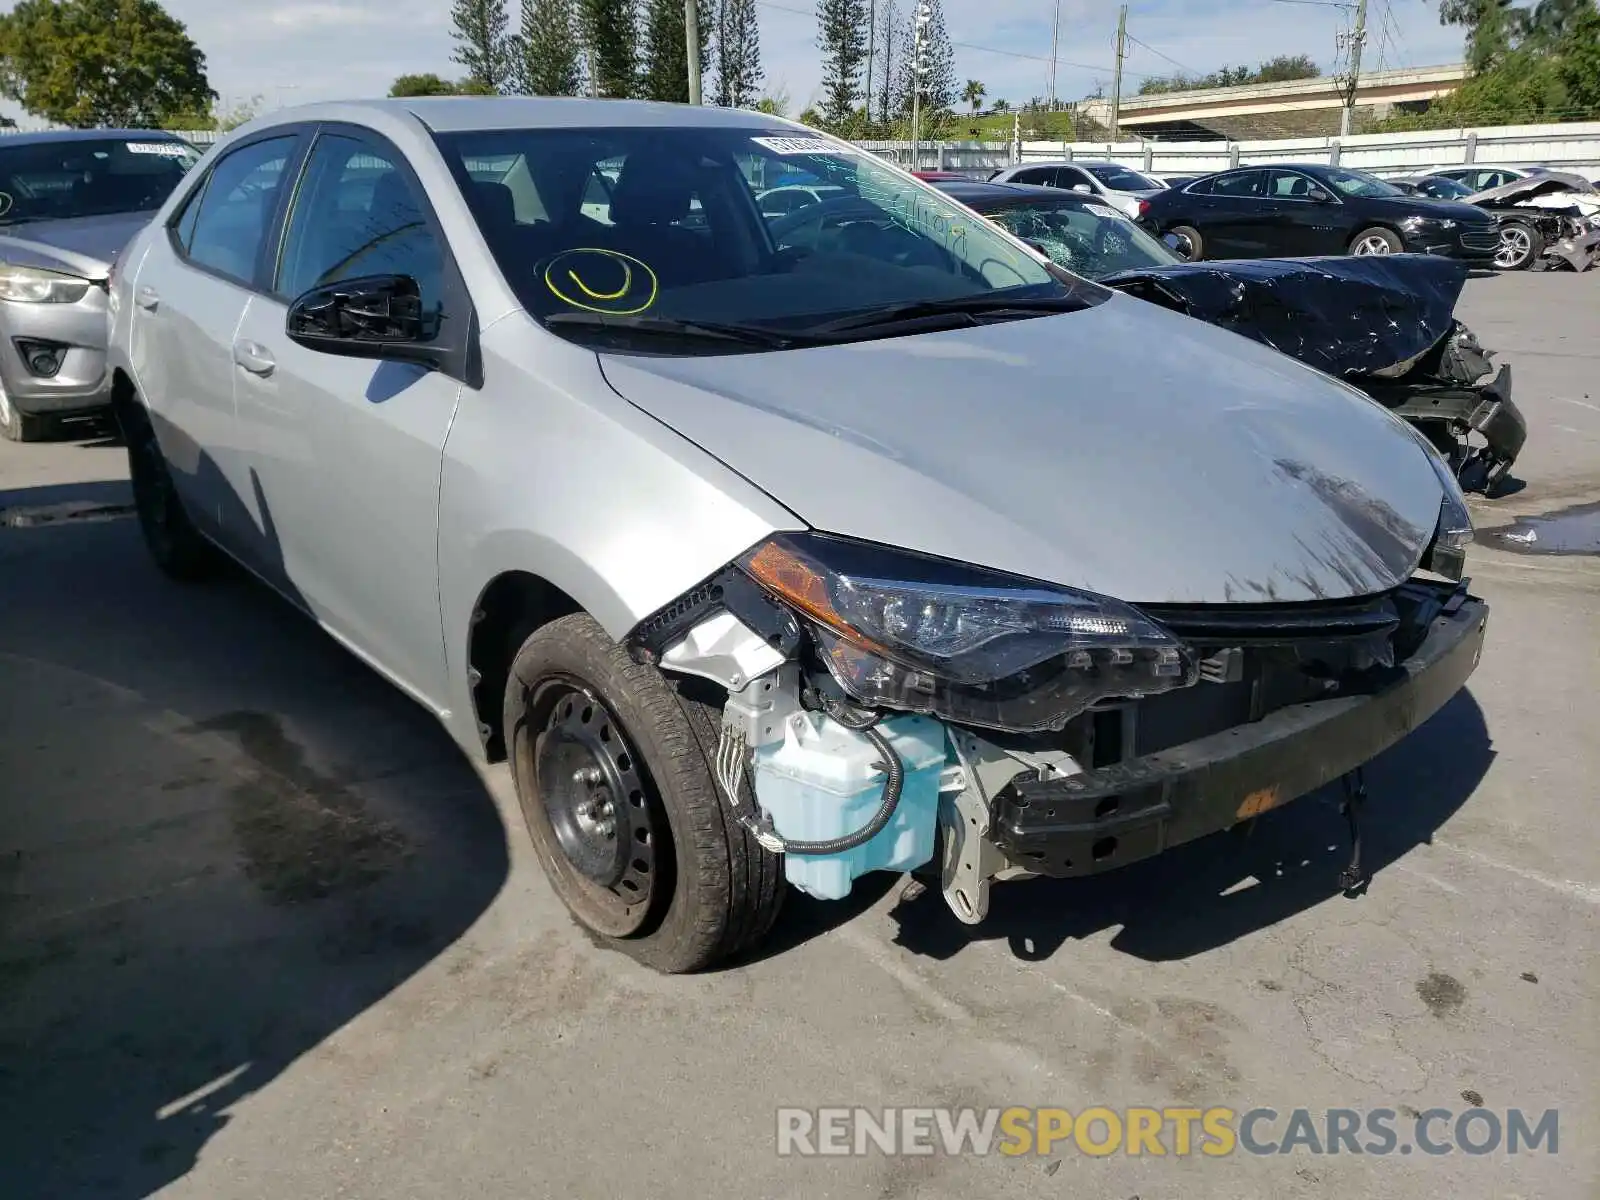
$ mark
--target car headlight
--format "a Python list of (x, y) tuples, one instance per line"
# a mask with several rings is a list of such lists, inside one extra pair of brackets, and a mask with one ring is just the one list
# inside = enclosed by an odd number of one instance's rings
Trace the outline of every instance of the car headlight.
[(1100, 699), (1149, 695), (1195, 684), (1199, 674), (1194, 654), (1168, 631), (1130, 605), (1111, 598), (851, 540), (810, 534), (773, 537), (743, 557), (738, 564), (756, 583), (811, 624), (823, 662), (840, 686), (861, 704), (932, 713), (956, 722), (1023, 732), (1058, 728)]
[(0, 267), (0, 300), (27, 303), (75, 303), (83, 298), (91, 285), (88, 281), (78, 277), (38, 268), (6, 265)]
[(1439, 521), (1434, 536), (1421, 562), (1422, 568), (1458, 581), (1464, 576), (1467, 550), (1474, 540), (1475, 534), (1469, 509), (1458, 480), (1435, 446), (1416, 428), (1408, 424), (1406, 428), (1412, 433), (1432, 467), (1444, 493)]

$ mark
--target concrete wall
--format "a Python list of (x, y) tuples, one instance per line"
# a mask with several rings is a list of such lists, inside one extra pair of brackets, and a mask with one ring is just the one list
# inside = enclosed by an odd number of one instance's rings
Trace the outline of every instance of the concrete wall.
[(1593, 177), (1600, 173), (1600, 122), (1360, 135), (1343, 138), (1312, 138), (1230, 142), (1151, 142), (1095, 143), (1023, 142), (1022, 159), (1096, 158), (1113, 160), (1160, 174), (1195, 174), (1225, 169), (1231, 166), (1290, 161), (1331, 163), (1381, 174), (1404, 174), (1470, 163), (1541, 163)]

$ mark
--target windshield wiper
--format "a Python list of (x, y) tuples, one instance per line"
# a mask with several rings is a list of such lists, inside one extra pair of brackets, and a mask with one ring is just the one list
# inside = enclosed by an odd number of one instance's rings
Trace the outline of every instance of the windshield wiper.
[(804, 345), (814, 345), (819, 340), (805, 335), (793, 335), (755, 326), (644, 315), (614, 315), (586, 312), (563, 312), (546, 316), (544, 320), (547, 325), (599, 329), (611, 329), (628, 332), (723, 341), (771, 349), (786, 349)]
[(1007, 298), (990, 294), (965, 296), (893, 305), (876, 311), (830, 321), (806, 330), (807, 334), (824, 335), (871, 329), (940, 316), (1003, 316), (1007, 314), (1030, 316), (1079, 311), (1087, 306), (1085, 301), (1075, 296)]

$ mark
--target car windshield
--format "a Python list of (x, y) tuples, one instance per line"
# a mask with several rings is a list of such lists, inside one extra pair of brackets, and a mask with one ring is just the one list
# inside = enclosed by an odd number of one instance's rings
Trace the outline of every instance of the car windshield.
[(1131, 192), (1163, 190), (1160, 185), (1148, 177), (1128, 168), (1117, 165), (1091, 166), (1086, 168), (1100, 183), (1110, 190), (1122, 192)]
[[(437, 135), (502, 273), (530, 314), (568, 338), (591, 339), (599, 326), (611, 345), (624, 323), (643, 337), (690, 322), (799, 336), (861, 316), (917, 304), (993, 306), (1003, 300), (1082, 307), (1103, 297), (1100, 288), (1059, 275), (963, 207), (848, 144), (791, 129), (729, 126), (706, 128), (588, 128), (466, 132)], [(757, 198), (804, 178), (793, 210)], [(676, 347), (652, 335), (649, 350), (671, 352)]]
[(1322, 178), (1339, 192), (1345, 195), (1363, 197), (1398, 197), (1406, 195), (1402, 190), (1375, 176), (1361, 172), (1324, 168), (1321, 173)]
[(991, 211), (985, 215), (1021, 239), (1037, 245), (1058, 265), (1094, 281), (1120, 271), (1171, 265), (1183, 260), (1123, 215), (1104, 205), (1038, 202)]
[(142, 212), (158, 208), (197, 161), (200, 153), (183, 141), (153, 137), (147, 139), (72, 139), (7, 146), (0, 142), (0, 224)]

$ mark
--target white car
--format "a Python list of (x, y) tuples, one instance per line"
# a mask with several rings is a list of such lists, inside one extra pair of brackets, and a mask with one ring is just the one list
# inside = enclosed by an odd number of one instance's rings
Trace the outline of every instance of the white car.
[(1108, 204), (1131, 217), (1138, 218), (1139, 201), (1167, 190), (1162, 181), (1117, 163), (1108, 161), (1064, 161), (1025, 163), (1002, 169), (990, 177), (991, 182), (1055, 187), (1100, 197)]

